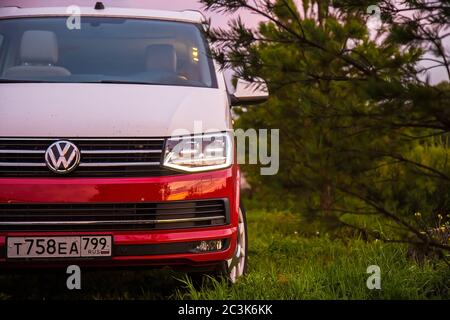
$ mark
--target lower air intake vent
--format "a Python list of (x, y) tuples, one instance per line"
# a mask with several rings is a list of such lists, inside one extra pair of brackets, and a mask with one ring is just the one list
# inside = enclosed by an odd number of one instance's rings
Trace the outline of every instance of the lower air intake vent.
[(215, 200), (179, 201), (157, 202), (122, 203), (98, 203), (46, 204), (24, 204), (20, 203), (0, 204), (0, 231), (49, 231), (130, 230), (146, 230), (201, 227), (218, 226), (229, 223), (229, 207), (227, 199), (219, 199)]

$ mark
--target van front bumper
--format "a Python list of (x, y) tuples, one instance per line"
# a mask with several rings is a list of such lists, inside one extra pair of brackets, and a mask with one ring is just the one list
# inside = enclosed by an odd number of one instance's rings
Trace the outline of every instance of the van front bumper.
[[(75, 264), (82, 266), (112, 267), (119, 266), (165, 266), (163, 265), (213, 266), (232, 257), (236, 247), (237, 230), (239, 206), (239, 169), (236, 164), (229, 168), (210, 172), (159, 177), (127, 178), (0, 178), (0, 205), (15, 203), (24, 204), (66, 204), (164, 202), (191, 200), (226, 199), (229, 207), (229, 219), (225, 225), (204, 227), (149, 230), (114, 230), (102, 231), (84, 230), (24, 231), (11, 231), (4, 227), (0, 232), (0, 268), (42, 268), (64, 266)], [(6, 237), (74, 236), (72, 235), (111, 235), (113, 242), (112, 256), (107, 258), (35, 259), (7, 259)], [(220, 250), (209, 252), (195, 252), (191, 250), (203, 240), (222, 240), (224, 245)]]

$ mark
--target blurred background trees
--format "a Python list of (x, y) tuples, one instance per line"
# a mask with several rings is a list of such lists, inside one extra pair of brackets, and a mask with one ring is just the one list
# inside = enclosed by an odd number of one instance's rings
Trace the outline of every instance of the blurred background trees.
[[(239, 115), (238, 126), (242, 128), (280, 128), (280, 172), (274, 176), (262, 176), (256, 166), (243, 166), (255, 197), (268, 200), (265, 205), (294, 210), (326, 230), (346, 230), (369, 238), (411, 243), (425, 250), (448, 251), (450, 200), (450, 51), (450, 1), (380, 1), (376, 3), (360, 0), (313, 1), (276, 0), (201, 0), (207, 9), (222, 12), (249, 11), (261, 16), (262, 20), (257, 30), (250, 29), (238, 18), (230, 21), (228, 28), (207, 30), (215, 48), (213, 55), (224, 68), (234, 68), (237, 77), (249, 80), (261, 77), (268, 81), (271, 100), (262, 106), (237, 109)], [(443, 82), (433, 84), (428, 72), (438, 68), (445, 74)]]

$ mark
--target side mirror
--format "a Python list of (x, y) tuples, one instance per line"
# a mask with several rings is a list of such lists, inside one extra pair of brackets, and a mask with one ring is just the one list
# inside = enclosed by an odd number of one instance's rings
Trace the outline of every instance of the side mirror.
[(269, 96), (268, 88), (266, 83), (264, 80), (260, 79), (254, 82), (250, 82), (240, 79), (239, 79), (237, 83), (235, 92), (231, 96), (231, 106), (251, 105), (256, 104), (262, 103), (268, 100)]

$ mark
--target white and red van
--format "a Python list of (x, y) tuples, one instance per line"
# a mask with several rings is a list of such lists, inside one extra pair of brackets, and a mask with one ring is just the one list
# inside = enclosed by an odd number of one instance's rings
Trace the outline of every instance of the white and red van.
[(0, 8), (0, 269), (49, 268), (72, 264), (97, 267), (183, 265), (199, 270), (223, 270), (233, 282), (246, 271), (247, 251), (246, 218), (240, 202), (240, 170), (237, 164), (230, 109), (232, 105), (261, 102), (268, 98), (265, 89), (248, 90), (244, 82), (239, 82), (235, 94), (228, 94), (222, 72), (212, 59), (203, 32), (203, 15), (193, 11), (173, 12), (134, 9), (106, 8), (100, 3), (94, 8), (80, 8), (80, 16), (73, 18), (66, 8)]

